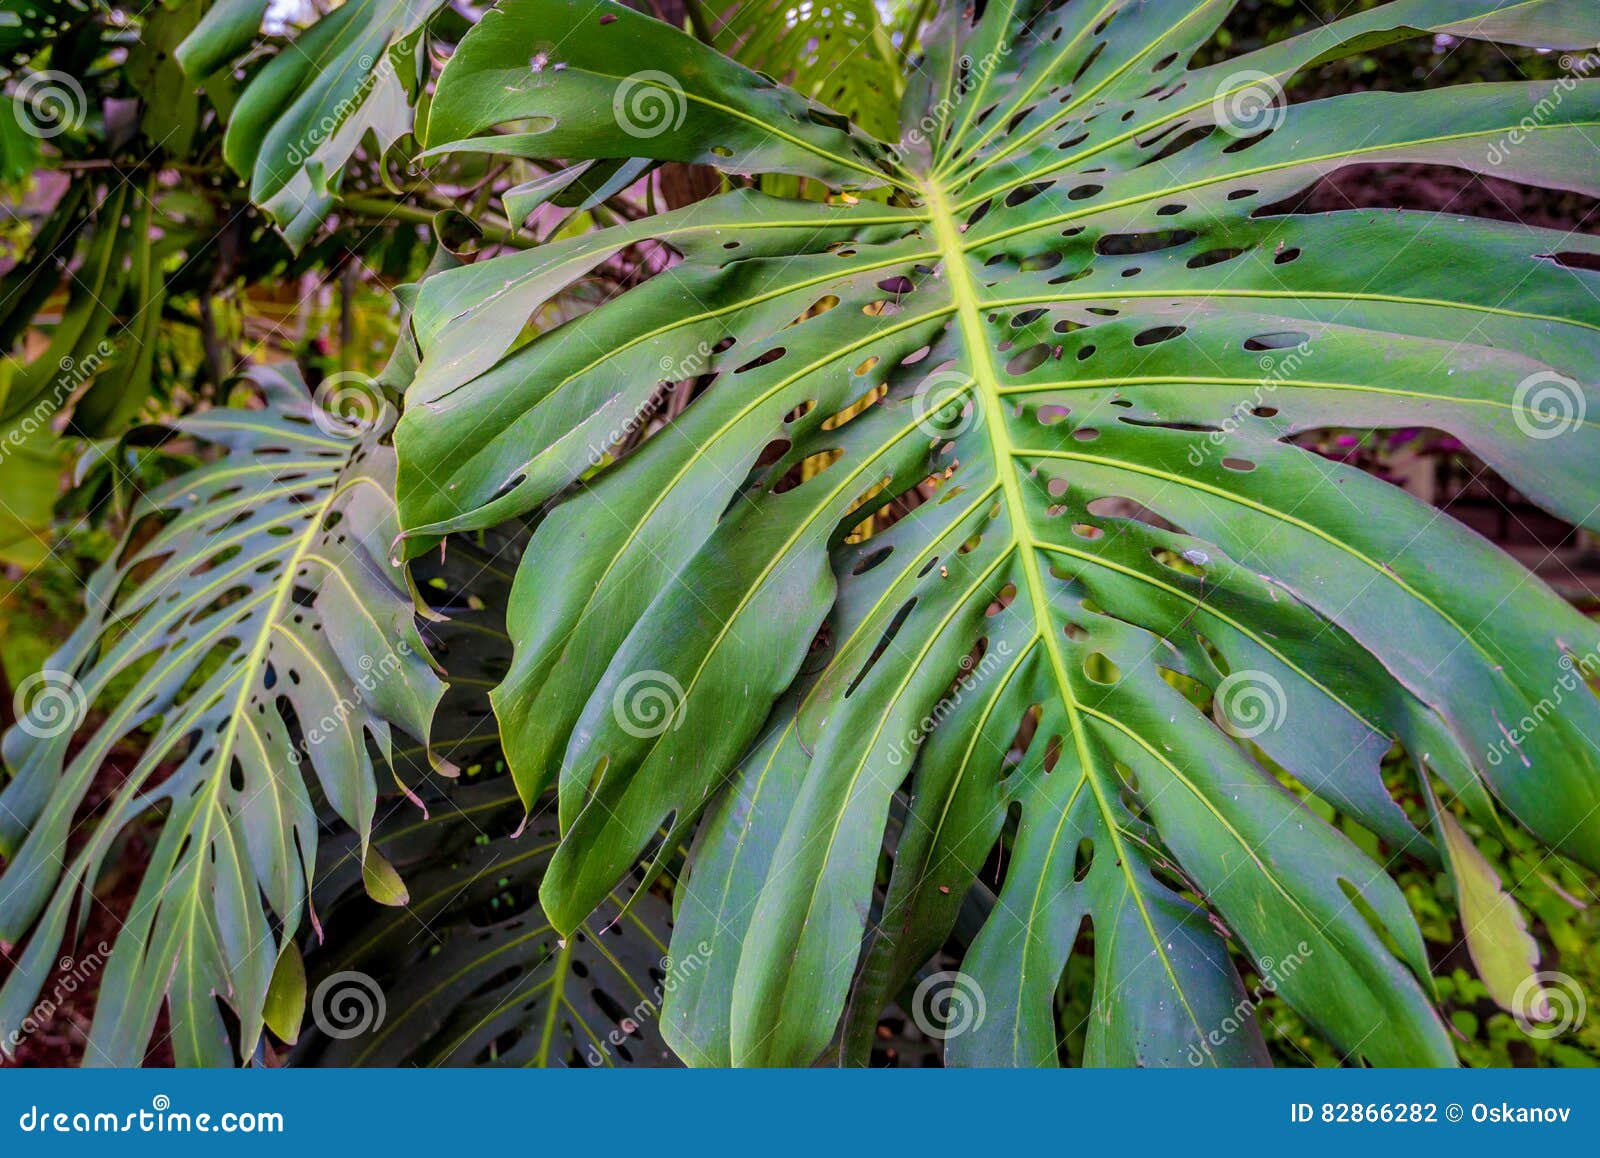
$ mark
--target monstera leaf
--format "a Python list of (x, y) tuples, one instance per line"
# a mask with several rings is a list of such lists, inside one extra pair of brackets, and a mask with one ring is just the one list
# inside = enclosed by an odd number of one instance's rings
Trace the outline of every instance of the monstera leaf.
[[(0, 847), (9, 861), (0, 882), (0, 941), (29, 940), (0, 994), (3, 1041), (23, 1022), (126, 828), (154, 810), (162, 814), (160, 833), (138, 894), (112, 946), (85, 1058), (89, 1064), (139, 1065), (165, 998), (174, 1053), (180, 1064), (227, 1064), (235, 1052), (218, 1000), (233, 1010), (242, 1057), (255, 1049), (281, 949), (301, 923), (318, 839), (314, 797), (358, 834), (353, 855), (371, 893), (390, 904), (405, 899), (392, 867), (368, 847), (377, 793), (375, 764), (389, 762), (395, 728), (424, 739), (442, 689), (416, 628), (413, 598), (388, 553), (394, 535), (393, 452), (384, 442), (393, 411), (369, 411), (367, 423), (335, 418), (314, 406), (299, 381), (265, 370), (258, 375), (267, 409), (206, 411), (178, 422), (175, 432), (226, 452), (139, 500), (127, 541), (88, 585), (86, 620), (32, 682), (26, 713), (4, 738), (4, 757), (13, 777), (0, 798)], [(127, 738), (139, 741), (138, 754), (107, 784), (101, 768)], [(82, 840), (68, 838), (91, 791), (103, 796)]]
[(519, 526), (452, 539), (445, 554), (418, 560), (413, 572), (431, 610), (423, 635), (450, 682), (433, 722), (432, 744), (463, 769), (459, 780), (426, 779), (418, 798), (425, 811), (398, 808), (374, 832), (373, 841), (406, 880), (410, 899), (404, 908), (377, 905), (364, 892), (352, 835), (323, 844), (313, 899), (322, 919), (318, 942), (307, 957), (309, 1009), (292, 1061), (298, 1065), (664, 1065), (673, 1061), (659, 1031), (660, 1000), (680, 975), (701, 968), (701, 958), (667, 963), (668, 905), (649, 895), (622, 914), (623, 895), (573, 935), (563, 937), (540, 913), (536, 896), (544, 868), (557, 843), (553, 813), (527, 820), (501, 759), (488, 693), (505, 674), (513, 648), (503, 622), (513, 571), (527, 538)]
[(311, 960), (312, 1020), (294, 1060), (322, 1066), (425, 1065), (599, 1066), (672, 1065), (674, 1058), (661, 1037), (658, 1012), (665, 993), (706, 964), (698, 953), (676, 962), (668, 958), (668, 904), (649, 894), (623, 912), (624, 892), (577, 930), (563, 935), (539, 912), (538, 884), (557, 843), (554, 814), (550, 812), (524, 825), (515, 789), (504, 777), (472, 786), (430, 807), (429, 817), (403, 816), (374, 834), (408, 882), (412, 898), (405, 909), (378, 907), (363, 895), (351, 858), (322, 878), (317, 894), (339, 899), (325, 907), (327, 944), (338, 949)]
[[(249, 182), (251, 199), (267, 211), (296, 250), (307, 244), (332, 208), (348, 165), (366, 139), (376, 143), (375, 161), (396, 140), (411, 130), (423, 56), (423, 27), (443, 0), (381, 0), (375, 3), (344, 3), (315, 23), (253, 77), (230, 114), (224, 149), (229, 164)], [(178, 58), (196, 82), (224, 63), (260, 28), (264, 5), (247, 0), (217, 5), (178, 51)]]
[(841, 0), (824, 4), (795, 5), (786, 0), (737, 2), (707, 5), (714, 46), (751, 68), (775, 77), (806, 95), (852, 117), (865, 130), (879, 136), (892, 135), (896, 120), (898, 99), (904, 84), (891, 26), (881, 17), (873, 0)]
[(50, 429), (19, 422), (0, 429), (0, 446), (6, 448), (4, 462), (0, 464), (0, 477), (6, 488), (6, 502), (0, 510), (0, 562), (31, 568), (39, 565), (48, 555), (53, 512), (64, 455), (60, 441)]
[[(612, 3), (508, 0), (467, 36), (440, 76), (425, 145), (500, 142), (505, 152), (575, 162), (632, 156), (801, 175), (839, 192), (825, 204), (737, 191), (682, 210), (435, 276), (423, 285), (414, 323), (423, 358), (398, 430), (400, 505), (410, 551), (526, 511), (543, 515), (520, 568), (508, 620), (517, 655), (495, 697), (507, 758), (526, 806), (556, 779), (562, 834), (540, 892), (555, 928), (574, 931), (645, 856), (698, 828), (677, 906), (674, 953), (705, 938), (713, 965), (666, 1000), (667, 1041), (690, 1062), (808, 1064), (836, 1039), (856, 1059), (877, 1015), (945, 941), (981, 868), (1002, 884), (960, 967), (967, 1018), (946, 1038), (949, 1061), (1037, 1065), (1059, 1060), (1052, 1001), (1074, 945), (1093, 943), (1096, 990), (1084, 1057), (1104, 1064), (1254, 1063), (1266, 1055), (1248, 1012), (1270, 988), (1356, 1063), (1451, 1063), (1417, 926), (1386, 868), (1304, 804), (1309, 793), (1369, 829), (1384, 857), (1438, 854), (1385, 789), (1377, 764), (1398, 742), (1422, 768), (1421, 791), (1490, 825), (1510, 816), (1559, 853), (1600, 866), (1600, 705), (1589, 692), (1600, 632), (1505, 555), (1407, 493), (1312, 453), (1296, 436), (1321, 428), (1428, 426), (1451, 432), (1518, 489), (1569, 520), (1595, 527), (1600, 457), (1590, 406), (1600, 362), (1599, 241), (1511, 224), (1389, 211), (1294, 213), (1291, 196), (1341, 166), (1383, 162), (1481, 167), (1529, 184), (1600, 194), (1587, 136), (1600, 118), (1600, 81), (1576, 79), (1285, 102), (1281, 91), (1302, 69), (1412, 35), (1469, 36), (1549, 49), (1596, 43), (1600, 14), (1579, 0), (1399, 0), (1218, 65), (1189, 67), (1229, 12), (1228, 0), (957, 4), (922, 35), (894, 147), (682, 34)], [(652, 240), (679, 259), (646, 283), (556, 330), (522, 338), (536, 307), (617, 250)], [(694, 379), (699, 394), (682, 415), (614, 465), (607, 449), (637, 429), (663, 382)], [(896, 799), (909, 803), (898, 838), (884, 838)], [(888, 864), (888, 898), (873, 906), (875, 875)], [(666, 114), (641, 122), (644, 95)]]

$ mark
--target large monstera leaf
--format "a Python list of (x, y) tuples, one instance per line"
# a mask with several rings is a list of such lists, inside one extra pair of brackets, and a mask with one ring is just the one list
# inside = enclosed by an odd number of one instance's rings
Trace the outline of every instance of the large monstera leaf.
[[(622, 911), (634, 881), (621, 885), (610, 903), (575, 931), (561, 932), (541, 913), (537, 898), (540, 879), (558, 842), (553, 812), (524, 823), (516, 791), (507, 777), (465, 787), (444, 801), (430, 803), (429, 815), (398, 814), (374, 834), (407, 882), (411, 898), (405, 909), (377, 906), (364, 894), (353, 860), (345, 855), (319, 882), (328, 952), (309, 960), (313, 1015), (295, 1061), (324, 1066), (424, 1065), (585, 1066), (673, 1065), (673, 1056), (661, 1036), (659, 1011), (664, 993), (707, 963), (698, 953), (676, 963), (668, 957), (668, 903), (649, 893)], [(356, 1015), (338, 1018), (341, 990), (359, 1002)]]
[[(1600, 350), (1596, 239), (1472, 219), (1367, 210), (1310, 215), (1281, 209), (1292, 195), (1338, 167), (1369, 162), (1484, 166), (1526, 183), (1600, 194), (1592, 153), (1600, 82), (1581, 80), (1343, 96), (1285, 107), (1276, 97), (1299, 70), (1407, 36), (1445, 34), (1551, 48), (1596, 43), (1600, 13), (1578, 1), (1400, 0), (1216, 66), (1188, 68), (1232, 6), (1223, 0), (957, 5), (923, 35), (894, 149), (680, 34), (611, 3), (509, 0), (468, 35), (440, 77), (427, 143), (498, 140), (508, 152), (574, 161), (643, 156), (890, 191), (817, 203), (739, 191), (671, 213), (440, 275), (424, 284), (413, 324), (424, 356), (397, 434), (402, 518), (417, 552), (447, 533), (541, 511), (509, 609), (516, 660), (494, 697), (509, 763), (527, 806), (556, 778), (562, 834), (540, 894), (556, 928), (575, 929), (661, 837), (670, 848), (698, 823), (673, 939), (714, 945), (711, 967), (667, 1001), (668, 1042), (692, 1063), (809, 1063), (836, 1038), (850, 1045), (945, 941), (981, 866), (1003, 870), (1002, 888), (960, 966), (984, 1009), (946, 1043), (952, 1062), (1055, 1064), (1052, 1000), (1073, 946), (1092, 936), (1096, 989), (1085, 1060), (1109, 1064), (1251, 1063), (1265, 1059), (1237, 962), (1242, 960), (1355, 1062), (1450, 1063), (1417, 924), (1381, 864), (1302, 803), (1310, 792), (1379, 836), (1385, 856), (1434, 854), (1379, 778), (1378, 761), (1398, 742), (1424, 770), (1420, 798), (1494, 822), (1504, 812), (1561, 853), (1600, 866), (1600, 706), (1586, 689), (1600, 633), (1505, 555), (1408, 494), (1303, 449), (1294, 436), (1319, 428), (1425, 426), (1450, 431), (1525, 494), (1589, 527), (1600, 489), (1593, 403)], [(671, 269), (559, 329), (521, 340), (533, 309), (618, 249), (652, 240), (680, 255)], [(663, 380), (698, 382), (685, 413), (613, 466), (607, 448), (638, 428)], [(871, 903), (893, 801), (908, 801), (883, 906)], [(628, 103), (643, 84), (674, 110), (642, 133)], [(530, 71), (526, 44), (553, 46)]]
[[(349, 163), (366, 140), (374, 142), (379, 165), (384, 150), (411, 130), (425, 49), (423, 28), (443, 0), (374, 0), (340, 5), (305, 31), (253, 76), (230, 115), (223, 151), (230, 165), (249, 182), (251, 199), (266, 210), (295, 249), (303, 247), (314, 235), (335, 203)], [(236, 0), (215, 6), (177, 52), (186, 73), (197, 82), (227, 63), (257, 35), (267, 5), (259, 0)]]
[(323, 919), (306, 961), (310, 1012), (291, 1060), (295, 1065), (504, 1065), (537, 1066), (670, 1065), (674, 1060), (660, 1033), (659, 1008), (665, 991), (704, 963), (698, 954), (682, 962), (667, 961), (668, 903), (649, 894), (623, 912), (631, 888), (620, 885), (611, 905), (568, 936), (555, 929), (538, 909), (538, 886), (558, 839), (553, 812), (528, 819), (501, 759), (488, 693), (505, 675), (513, 650), (503, 622), (515, 565), (527, 538), (518, 526), (452, 539), (445, 553), (417, 561), (412, 572), (432, 611), (423, 630), (431, 653), (446, 670), (449, 685), (434, 718), (433, 750), (462, 768), (457, 779), (437, 779), (421, 769), (416, 797), (424, 809), (395, 808), (373, 833), (373, 842), (404, 878), (410, 898), (404, 908), (380, 905), (365, 894), (352, 833), (322, 844), (313, 901)]
[[(140, 499), (127, 541), (88, 585), (86, 619), (40, 675), (25, 717), (4, 736), (4, 757), (13, 777), (0, 798), (0, 844), (9, 862), (0, 881), (0, 941), (28, 942), (0, 993), (0, 1029), (19, 1027), (68, 939), (80, 928), (94, 888), (127, 827), (153, 811), (162, 814), (160, 833), (135, 901), (111, 947), (85, 1059), (88, 1064), (139, 1065), (165, 999), (173, 1053), (180, 1064), (228, 1064), (236, 1055), (219, 1001), (232, 1008), (242, 1057), (255, 1050), (281, 951), (302, 922), (318, 840), (317, 803), (357, 833), (353, 855), (373, 895), (393, 905), (405, 896), (391, 866), (368, 847), (378, 789), (375, 765), (391, 761), (394, 728), (424, 739), (443, 688), (417, 631), (414, 598), (388, 554), (394, 535), (392, 411), (375, 414), (366, 433), (319, 411), (297, 379), (262, 370), (263, 410), (212, 410), (181, 420), (174, 432), (226, 452)], [(140, 754), (111, 781), (80, 841), (74, 822), (124, 740), (136, 740)]]

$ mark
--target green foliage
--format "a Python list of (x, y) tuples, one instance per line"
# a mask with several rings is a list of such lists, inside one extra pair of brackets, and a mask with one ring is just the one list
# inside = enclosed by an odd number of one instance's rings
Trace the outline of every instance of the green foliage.
[[(1439, 791), (1491, 828), (1501, 807), (1557, 851), (1600, 865), (1593, 697), (1539, 711), (1563, 668), (1590, 671), (1596, 629), (1500, 555), (1393, 489), (1313, 456), (1290, 436), (1325, 426), (1434, 425), (1458, 436), (1523, 491), (1571, 520), (1592, 518), (1594, 445), (1589, 424), (1547, 439), (1519, 383), (1590, 381), (1597, 322), (1575, 270), (1529, 255), (1592, 242), (1480, 221), (1260, 213), (1350, 161), (1477, 164), (1537, 105), (1542, 121), (1497, 163), (1523, 182), (1599, 193), (1579, 146), (1600, 86), (1536, 84), (1343, 97), (1274, 109), (1270, 98), (1306, 67), (1425, 33), (1579, 47), (1600, 29), (1576, 4), (1391, 3), (1225, 62), (1188, 68), (1231, 5), (1048, 8), (1005, 5), (940, 18), (900, 119), (906, 135), (894, 150), (674, 31), (607, 4), (509, 0), (465, 37), (436, 89), (424, 145), (598, 164), (632, 156), (893, 190), (888, 204), (819, 204), (743, 192), (429, 279), (413, 318), (422, 356), (399, 429), (401, 514), (419, 551), (440, 536), (543, 510), (510, 600), (513, 669), (493, 697), (511, 770), (529, 806), (556, 779), (563, 833), (540, 894), (558, 928), (574, 928), (666, 830), (666, 848), (699, 829), (674, 937), (715, 944), (714, 966), (667, 1003), (668, 1042), (691, 1062), (807, 1064), (832, 1043), (858, 1058), (879, 1011), (946, 940), (992, 848), (1005, 852), (1004, 886), (961, 964), (988, 1001), (988, 1022), (949, 1043), (953, 1060), (1038, 1065), (1056, 1060), (1056, 981), (1092, 926), (1096, 977), (1082, 1059), (1115, 1065), (1261, 1062), (1266, 1044), (1231, 1013), (1247, 995), (1235, 953), (1349, 1058), (1389, 1064), (1448, 1061), (1422, 934), (1382, 863), (1454, 828), (1430, 804), (1417, 826), (1384, 791), (1378, 764), (1395, 739), (1428, 760), (1422, 800)], [(553, 333), (520, 341), (520, 321), (599, 261), (647, 236), (678, 251), (673, 270)], [(1519, 928), (1470, 842), (1437, 837), (1457, 890), (1487, 915), (1471, 931), (1504, 1002), (1532, 970)], [(589, 474), (665, 379), (698, 378), (703, 390), (669, 434), (593, 478)], [(1276, 783), (1274, 766), (1366, 829), (1362, 842), (1316, 820)], [(898, 791), (912, 802), (880, 913), (873, 904), (885, 824)], [(534, 29), (557, 45), (517, 82)], [(1537, 716), (1507, 761), (1501, 721)], [(650, 59), (659, 70), (623, 77), (620, 59)]]
[[(283, 943), (278, 929), (299, 929), (318, 839), (308, 781), (360, 839), (358, 861), (370, 882), (393, 870), (367, 846), (378, 795), (372, 749), (389, 764), (392, 725), (424, 738), (442, 689), (415, 629), (410, 593), (385, 551), (393, 537), (392, 452), (380, 443), (393, 412), (373, 409), (360, 428), (336, 427), (294, 380), (263, 374), (264, 410), (212, 410), (175, 423), (176, 432), (229, 452), (143, 496), (132, 513), (130, 536), (88, 584), (89, 615), (45, 665), (39, 694), (3, 740), (8, 783), (0, 845), (8, 860), (0, 940), (32, 939), (0, 992), (0, 1024), (8, 1036), (27, 1016), (82, 892), (93, 887), (123, 828), (156, 807), (165, 809), (161, 834), (135, 908), (115, 940), (86, 1060), (94, 1064), (135, 1065), (143, 1058), (163, 998), (170, 1004), (175, 1055), (182, 1064), (226, 1064), (236, 1049), (247, 1058), (261, 1031), (270, 980)], [(114, 790), (92, 837), (63, 864), (67, 835), (102, 762), (129, 734), (147, 727), (137, 762)], [(225, 994), (242, 1028), (234, 1045), (214, 999)]]
[[(1441, 1010), (1451, 1028), (1457, 1054), (1462, 1064), (1476, 1068), (1523, 1066), (1592, 1067), (1600, 1063), (1600, 1028), (1588, 1017), (1556, 1037), (1533, 1031), (1496, 1003), (1468, 960), (1453, 889), (1446, 875), (1425, 867), (1406, 866), (1395, 874), (1429, 947)], [(1507, 880), (1517, 900), (1532, 917), (1536, 938), (1547, 954), (1540, 968), (1559, 971), (1571, 978), (1569, 993), (1594, 994), (1600, 977), (1592, 947), (1600, 937), (1600, 908), (1592, 902), (1600, 887), (1595, 874), (1551, 861), (1538, 843), (1517, 829), (1503, 829), (1481, 838), (1480, 849), (1492, 861), (1505, 867)], [(1279, 998), (1271, 997), (1262, 1004), (1262, 1023), (1276, 1064), (1292, 1066), (1338, 1066), (1344, 1058), (1317, 1038), (1312, 1028)], [(1403, 783), (1398, 773), (1391, 782)]]
[[(1545, 1031), (1571, 993), (1595, 993), (1600, 807), (1600, 630), (1483, 539), (1391, 485), (1315, 452), (1329, 432), (1441, 429), (1555, 516), (1597, 530), (1595, 238), (1470, 217), (1296, 209), (1305, 190), (1352, 165), (1450, 165), (1577, 197), (1599, 195), (1589, 142), (1600, 86), (1549, 52), (1600, 43), (1600, 15), (1585, 0), (1121, 0), (689, 5), (503, 0), (476, 19), (436, 0), (326, 5), (301, 28), (263, 30), (264, 0), (177, 0), (127, 18), (62, 0), (0, 0), (0, 60), (14, 95), (0, 117), (0, 183), (23, 197), (5, 230), (17, 257), (0, 278), (0, 559), (27, 579), (3, 597), (5, 677), (19, 691), (0, 793), (0, 941), (19, 946), (0, 990), (0, 1037), (26, 1020), (55, 960), (135, 844), (152, 848), (101, 985), (86, 1061), (137, 1065), (164, 1008), (180, 1065), (278, 1059), (281, 1042), (297, 1064), (877, 1064), (942, 1058), (951, 1064), (1591, 1064), (1600, 1054), (1596, 1022)], [(354, 977), (379, 1018), (349, 1033), (336, 990)], [(63, 116), (28, 132), (46, 80)]]

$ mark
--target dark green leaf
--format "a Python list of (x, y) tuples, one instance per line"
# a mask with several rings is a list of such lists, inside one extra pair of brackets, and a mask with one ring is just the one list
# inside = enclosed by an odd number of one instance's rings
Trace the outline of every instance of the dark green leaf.
[[(1530, 184), (1600, 195), (1590, 139), (1600, 118), (1600, 80), (1350, 94), (1282, 107), (1281, 89), (1304, 68), (1407, 35), (1485, 36), (1558, 49), (1600, 42), (1600, 12), (1569, 0), (1398, 0), (1215, 66), (1187, 66), (1233, 6), (1226, 0), (956, 6), (926, 34), (893, 153), (679, 34), (609, 3), (512, 0), (466, 37), (439, 84), (426, 144), (570, 161), (642, 156), (894, 189), (889, 206), (793, 201), (743, 190), (658, 217), (441, 275), (423, 285), (414, 322), (423, 357), (399, 429), (401, 511), (415, 551), (444, 534), (547, 508), (524, 558), (507, 621), (518, 652), (494, 702), (523, 801), (557, 778), (563, 834), (540, 893), (555, 926), (573, 930), (660, 839), (674, 843), (702, 818), (678, 929), (716, 929), (714, 970), (667, 1002), (668, 1039), (690, 1061), (807, 1064), (835, 1037), (848, 1002), (871, 1019), (944, 941), (986, 860), (1005, 867), (997, 902), (960, 966), (987, 1012), (947, 1042), (951, 1061), (1038, 1065), (1058, 1060), (1053, 998), (1073, 946), (1093, 931), (1096, 995), (1085, 1055), (1099, 1064), (1239, 1063), (1264, 1059), (1238, 957), (1353, 1061), (1450, 1063), (1417, 925), (1384, 867), (1306, 806), (1275, 769), (1380, 836), (1391, 856), (1424, 847), (1377, 768), (1395, 740), (1474, 811), (1497, 804), (1554, 850), (1600, 866), (1600, 702), (1585, 694), (1542, 709), (1563, 673), (1600, 664), (1600, 632), (1501, 552), (1398, 489), (1313, 453), (1299, 436), (1325, 427), (1442, 428), (1552, 512), (1594, 528), (1600, 472), (1594, 409), (1600, 354), (1595, 238), (1483, 221), (1378, 211), (1294, 214), (1289, 197), (1352, 163), (1426, 163), (1485, 169)], [(680, 257), (666, 272), (555, 331), (520, 337), (536, 308), (613, 252), (653, 238)], [(703, 388), (686, 412), (614, 467), (607, 451), (648, 419), (660, 386), (692, 379)], [(882, 915), (869, 921), (892, 800), (910, 798)], [(661, 132), (641, 134), (625, 99), (642, 84), (683, 101)]]
[[(112, 947), (85, 1061), (90, 1064), (138, 1065), (164, 998), (169, 1006), (172, 1048), (180, 1064), (223, 1064), (254, 1049), (284, 938), (300, 926), (318, 835), (311, 796), (315, 791), (366, 847), (377, 794), (374, 760), (389, 763), (393, 728), (424, 738), (442, 689), (416, 628), (412, 597), (387, 552), (394, 537), (393, 452), (382, 441), (393, 412), (372, 408), (359, 428), (333, 422), (290, 376), (260, 371), (266, 410), (210, 410), (179, 421), (174, 432), (227, 452), (143, 497), (134, 509), (129, 539), (87, 586), (88, 616), (37, 677), (36, 697), (3, 743), (11, 779), (0, 798), (0, 847), (9, 862), (1, 879), (0, 940), (28, 943), (0, 993), (0, 1028), (19, 1025), (74, 925), (72, 921), (128, 825), (156, 809), (165, 815), (136, 899)], [(125, 738), (138, 735), (141, 753), (114, 784), (84, 842), (63, 861), (69, 833), (104, 761)], [(233, 1045), (217, 999), (231, 1006), (240, 1027)]]

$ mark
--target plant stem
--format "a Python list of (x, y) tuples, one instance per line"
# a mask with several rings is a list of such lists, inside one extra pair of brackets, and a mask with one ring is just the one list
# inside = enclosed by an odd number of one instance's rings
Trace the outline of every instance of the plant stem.
[(906, 27), (905, 38), (900, 47), (900, 61), (902, 65), (909, 57), (922, 27), (926, 21), (932, 4), (930, 0), (921, 0), (913, 18)]
[[(432, 227), (436, 212), (400, 203), (371, 198), (344, 198), (339, 203), (343, 210), (376, 224), (394, 220)], [(476, 222), (485, 240), (496, 244), (518, 248), (530, 248), (537, 244), (536, 240), (516, 231)]]
[(705, 11), (699, 0), (686, 0), (685, 6), (691, 27), (699, 40), (708, 45), (715, 45), (715, 37)]

